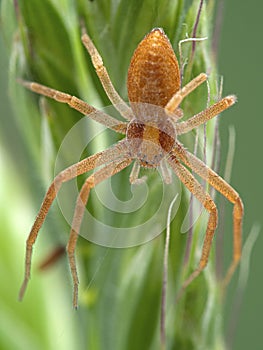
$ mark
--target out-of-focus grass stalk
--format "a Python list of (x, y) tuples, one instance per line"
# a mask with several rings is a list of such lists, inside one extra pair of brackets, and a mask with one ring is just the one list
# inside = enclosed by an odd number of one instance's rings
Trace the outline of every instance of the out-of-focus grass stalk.
[[(131, 55), (141, 39), (154, 27), (163, 27), (178, 55), (178, 42), (190, 36), (196, 21), (200, 0), (193, 0), (191, 4), (182, 0), (96, 0), (92, 1), (82, 0), (9, 1), (2, 0), (1, 18), (5, 36), (10, 52), (10, 78), (9, 91), (16, 117), (16, 122), (25, 143), (31, 168), (38, 180), (31, 185), (32, 192), (43, 191), (43, 184), (47, 185), (46, 176), (52, 177), (55, 158), (60, 145), (66, 134), (82, 116), (68, 107), (53, 101), (44, 101), (44, 108), (39, 108), (39, 97), (27, 91), (16, 82), (17, 77), (35, 81), (80, 97), (96, 107), (107, 106), (109, 102), (97, 78), (89, 58), (82, 45), (80, 38), (80, 23), (83, 23), (102, 57), (117, 90), (123, 98), (127, 100), (126, 75)], [(80, 307), (75, 316), (78, 329), (75, 338), (80, 337), (84, 349), (160, 349), (160, 320), (164, 241), (164, 233), (147, 244), (127, 249), (111, 249), (94, 245), (80, 238), (77, 252), (80, 271)], [(224, 349), (222, 326), (222, 307), (219, 288), (215, 276), (214, 257), (212, 252), (208, 268), (187, 290), (179, 302), (175, 304), (175, 298), (184, 278), (197, 264), (208, 217), (203, 213), (195, 225), (188, 266), (184, 269), (184, 257), (187, 235), (179, 232), (189, 204), (189, 194), (183, 191), (180, 204), (175, 218), (171, 224), (171, 237), (169, 257), (166, 322), (166, 349)], [(182, 45), (182, 52), (185, 65), (183, 84), (201, 72), (209, 72), (210, 104), (217, 98), (217, 74), (211, 51), (214, 11), (214, 1), (207, 1), (203, 7), (196, 31), (197, 38), (209, 37), (206, 41), (196, 43), (193, 57), (191, 41)], [(186, 118), (205, 108), (207, 103), (207, 88), (205, 84), (189, 95), (182, 106)], [(113, 226), (126, 225), (132, 226), (144, 218), (133, 213), (123, 216), (100, 207), (98, 213)], [(156, 174), (150, 173), (148, 181), (151, 201), (140, 214), (146, 217), (161, 195)], [(116, 196), (126, 200), (130, 197), (129, 169), (116, 176)], [(110, 132), (104, 134), (103, 144), (91, 146), (85, 155), (90, 154), (117, 141), (119, 137)], [(215, 121), (211, 120), (207, 126), (207, 163), (211, 162)], [(52, 235), (56, 235), (57, 231), (69, 231), (60, 214), (55, 212), (54, 225), (48, 225)], [(88, 205), (93, 214), (97, 215), (98, 201), (92, 194)], [(192, 149), (194, 137), (192, 133), (182, 139), (187, 148)], [(90, 134), (97, 132), (97, 123), (91, 123)], [(49, 143), (49, 152), (42, 152), (46, 147), (45, 141)], [(33, 277), (29, 287), (35, 282)], [(162, 215), (166, 219), (167, 211)], [(64, 242), (68, 241), (65, 234)], [(67, 302), (71, 303), (69, 296)]]

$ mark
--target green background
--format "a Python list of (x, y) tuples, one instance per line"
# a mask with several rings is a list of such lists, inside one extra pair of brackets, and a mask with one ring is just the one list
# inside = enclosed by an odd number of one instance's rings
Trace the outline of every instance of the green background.
[[(236, 132), (236, 148), (231, 181), (232, 185), (238, 190), (242, 197), (245, 205), (244, 238), (246, 238), (254, 223), (260, 223), (263, 227), (261, 198), (263, 193), (261, 182), (262, 174), (262, 139), (263, 121), (261, 108), (262, 76), (262, 16), (263, 6), (261, 1), (248, 1), (225, 1), (224, 17), (219, 52), (219, 73), (224, 76), (224, 94), (235, 93), (238, 97), (238, 104), (227, 113), (223, 114), (220, 126), (221, 130), (222, 153), (224, 158), (227, 151), (228, 135), (228, 125), (234, 125)], [(15, 232), (5, 240), (1, 239), (1, 251), (0, 266), (1, 278), (6, 282), (0, 286), (15, 300), (21, 279), (23, 268), (24, 243), (27, 230), (33, 219), (34, 215), (24, 199), (24, 190), (19, 183), (19, 175), (12, 163), (15, 158), (23, 164), (23, 143), (12, 121), (7, 94), (7, 64), (3, 52), (3, 47), (1, 42), (0, 76), (1, 90), (1, 126), (4, 122), (12, 131), (8, 135), (1, 135), (0, 163), (1, 179), (0, 196), (9, 199), (0, 202), (1, 226), (10, 225), (8, 215), (12, 217), (12, 229), (17, 228)], [(263, 243), (261, 233), (252, 252), (249, 278), (237, 319), (235, 339), (232, 349), (262, 349), (262, 317), (263, 307), (262, 256)], [(64, 321), (63, 335), (52, 334), (52, 323), (48, 335), (54, 340), (54, 347), (61, 346), (69, 341), (74, 330), (70, 328), (71, 305), (65, 308), (68, 303), (63, 303), (63, 290), (57, 290), (55, 294), (62, 297), (50, 298), (48, 302), (60, 302), (66, 315), (64, 319), (60, 316), (55, 322)], [(22, 304), (20, 308), (20, 315), (14, 315), (10, 309), (10, 319), (3, 319), (0, 313), (0, 329), (7, 327), (14, 327), (14, 331), (18, 340), (25, 339), (28, 329), (24, 329), (21, 321), (25, 315), (26, 306)], [(37, 305), (41, 299), (37, 295), (42, 295), (41, 287), (34, 288), (31, 284), (27, 297)], [(232, 288), (227, 306), (230, 311), (234, 297), (234, 290), (236, 278), (232, 284)], [(10, 245), (15, 253), (16, 261), (11, 261), (7, 253)], [(58, 272), (51, 273), (50, 283), (61, 276)], [(228, 215), (227, 229), (231, 234), (231, 214)], [(70, 288), (70, 282), (66, 283), (61, 282), (61, 288)], [(21, 348), (29, 348), (33, 343), (28, 344), (21, 342)], [(12, 181), (12, 186), (4, 186), (7, 180)], [(40, 195), (36, 193), (35, 201), (41, 201)], [(20, 217), (24, 216), (23, 225), (20, 224)], [(6, 306), (0, 300), (1, 310)], [(229, 246), (231, 251), (231, 237), (229, 237)], [(23, 337), (19, 338), (20, 331), (24, 333)], [(6, 156), (12, 154), (12, 161)], [(47, 313), (43, 319), (50, 319)], [(9, 147), (9, 153), (3, 146)], [(70, 342), (66, 346), (70, 349)]]
[[(225, 1), (224, 21), (222, 31), (219, 58), (219, 71), (224, 77), (224, 93), (236, 93), (239, 102), (221, 122), (221, 134), (222, 146), (226, 148), (227, 138), (227, 130), (229, 125), (234, 125), (236, 132), (236, 149), (231, 182), (239, 192), (243, 199), (245, 207), (244, 236), (245, 239), (254, 223), (259, 223), (263, 227), (262, 197), (263, 193), (262, 181), (263, 161), (262, 155), (263, 151), (262, 132), (263, 128), (262, 107), (262, 83), (263, 75), (262, 64), (263, 60), (262, 39), (263, 26), (262, 19), (263, 3), (257, 0), (249, 1)], [(252, 253), (250, 271), (248, 282), (238, 317), (237, 330), (234, 349), (262, 349), (262, 333), (263, 329), (261, 316), (263, 311), (262, 253), (263, 247), (262, 228)], [(229, 231), (232, 225), (229, 223)]]

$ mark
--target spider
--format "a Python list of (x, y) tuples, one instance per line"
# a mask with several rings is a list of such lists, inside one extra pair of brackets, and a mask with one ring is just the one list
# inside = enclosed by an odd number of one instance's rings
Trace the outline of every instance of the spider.
[(66, 248), (73, 282), (73, 305), (76, 309), (78, 305), (78, 277), (75, 258), (75, 250), (78, 236), (85, 208), (90, 192), (97, 184), (119, 172), (134, 162), (129, 179), (131, 183), (140, 182), (139, 175), (140, 167), (149, 168), (159, 168), (166, 183), (172, 182), (167, 167), (167, 163), (183, 184), (201, 203), (208, 212), (209, 216), (199, 264), (182, 285), (183, 289), (196, 278), (207, 265), (218, 217), (217, 208), (213, 200), (188, 169), (191, 169), (230, 201), (234, 205), (233, 212), (233, 258), (224, 280), (224, 285), (229, 282), (241, 257), (241, 246), (243, 207), (242, 201), (239, 195), (227, 182), (189, 151), (178, 141), (177, 137), (188, 132), (216, 116), (236, 102), (236, 97), (232, 95), (227, 96), (185, 121), (179, 121), (182, 112), (179, 106), (183, 99), (201, 84), (207, 80), (207, 74), (201, 73), (181, 88), (181, 82), (178, 61), (168, 38), (161, 28), (154, 28), (141, 41), (133, 54), (128, 71), (127, 83), (128, 97), (130, 106), (125, 103), (114, 88), (100, 55), (86, 32), (82, 36), (82, 41), (90, 55), (93, 65), (107, 95), (112, 103), (126, 121), (122, 122), (100, 111), (74, 96), (47, 87), (34, 82), (21, 81), (22, 85), (37, 93), (67, 104), (84, 115), (88, 115), (96, 121), (117, 132), (126, 135), (123, 139), (109, 148), (74, 164), (59, 173), (54, 179), (47, 191), (26, 243), (25, 274), (19, 295), (22, 300), (30, 277), (32, 250), (40, 229), (55, 198), (62, 184), (82, 174), (99, 167), (95, 172), (86, 179), (78, 195), (68, 243)]

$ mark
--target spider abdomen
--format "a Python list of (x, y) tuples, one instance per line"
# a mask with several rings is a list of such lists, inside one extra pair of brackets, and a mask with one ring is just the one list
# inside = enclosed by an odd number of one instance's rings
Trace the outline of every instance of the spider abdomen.
[(134, 53), (129, 66), (127, 83), (128, 95), (132, 108), (134, 103), (146, 103), (164, 107), (170, 99), (180, 88), (180, 75), (178, 62), (171, 45), (163, 30), (159, 28), (155, 28), (141, 41)]

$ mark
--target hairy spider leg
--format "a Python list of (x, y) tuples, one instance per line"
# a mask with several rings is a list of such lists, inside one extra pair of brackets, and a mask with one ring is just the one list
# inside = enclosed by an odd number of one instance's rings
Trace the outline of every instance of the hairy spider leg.
[(204, 207), (209, 213), (209, 217), (202, 250), (200, 261), (198, 266), (185, 281), (182, 286), (181, 291), (182, 291), (200, 274), (207, 264), (212, 242), (217, 224), (217, 217), (218, 217), (216, 205), (210, 195), (208, 194), (194, 177), (189, 170), (184, 167), (179, 161), (177, 156), (175, 152), (171, 152), (173, 153), (168, 157), (168, 162), (177, 176), (180, 180), (193, 195), (201, 202)]
[(174, 113), (177, 108), (184, 98), (188, 95), (200, 85), (205, 81), (207, 80), (207, 75), (204, 73), (200, 73), (198, 76), (193, 79), (182, 88), (175, 93), (168, 102), (165, 107), (165, 112), (166, 110), (167, 114)]
[(233, 213), (233, 256), (231, 265), (228, 269), (225, 277), (223, 283), (224, 287), (228, 284), (238, 264), (241, 257), (242, 245), (242, 221), (244, 213), (243, 204), (241, 199), (238, 193), (222, 178), (199, 159), (180, 145), (177, 142), (173, 152), (173, 153), (186, 165), (190, 168), (197, 174), (205, 180), (228, 200), (234, 204)]
[(125, 154), (126, 144), (126, 140), (121, 141), (110, 148), (104, 151), (100, 152), (85, 159), (67, 168), (59, 173), (55, 178), (47, 191), (41, 206), (31, 230), (26, 243), (26, 249), (25, 274), (23, 283), (20, 290), (19, 297), (20, 301), (23, 297), (30, 277), (31, 264), (32, 256), (32, 249), (35, 242), (37, 238), (39, 231), (43, 224), (49, 210), (62, 184), (63, 183), (75, 178), (80, 175), (89, 171), (101, 165), (111, 162), (120, 157), (120, 154)]
[(66, 93), (48, 87), (40, 84), (19, 79), (18, 81), (24, 86), (30, 90), (37, 93), (55, 100), (62, 103), (66, 103), (72, 108), (76, 110), (85, 115), (87, 115), (92, 119), (101, 124), (117, 132), (124, 134), (126, 133), (127, 123), (118, 120), (99, 110), (85, 102), (76, 97)]
[(231, 106), (236, 102), (236, 96), (232, 95), (230, 95), (225, 97), (220, 100), (199, 113), (195, 115), (187, 120), (176, 124), (176, 129), (177, 135), (185, 134), (193, 129), (206, 122), (218, 115), (223, 111), (230, 107)]
[(110, 177), (119, 172), (128, 166), (132, 161), (132, 159), (127, 159), (127, 155), (125, 155), (106, 165), (102, 168), (91, 175), (87, 178), (81, 189), (76, 202), (75, 210), (68, 243), (67, 246), (67, 250), (69, 261), (73, 282), (74, 289), (73, 300), (73, 307), (77, 309), (78, 303), (78, 284), (79, 284), (76, 264), (75, 257), (75, 252), (77, 240), (80, 230), (81, 224), (83, 217), (85, 208), (88, 200), (89, 194), (91, 189), (104, 180)]
[(105, 91), (111, 102), (114, 106), (120, 113), (125, 119), (130, 120), (133, 118), (133, 113), (130, 107), (124, 101), (120, 96), (114, 87), (111, 81), (107, 71), (103, 63), (102, 58), (87, 33), (82, 34), (82, 41), (87, 50), (90, 54), (93, 65)]

